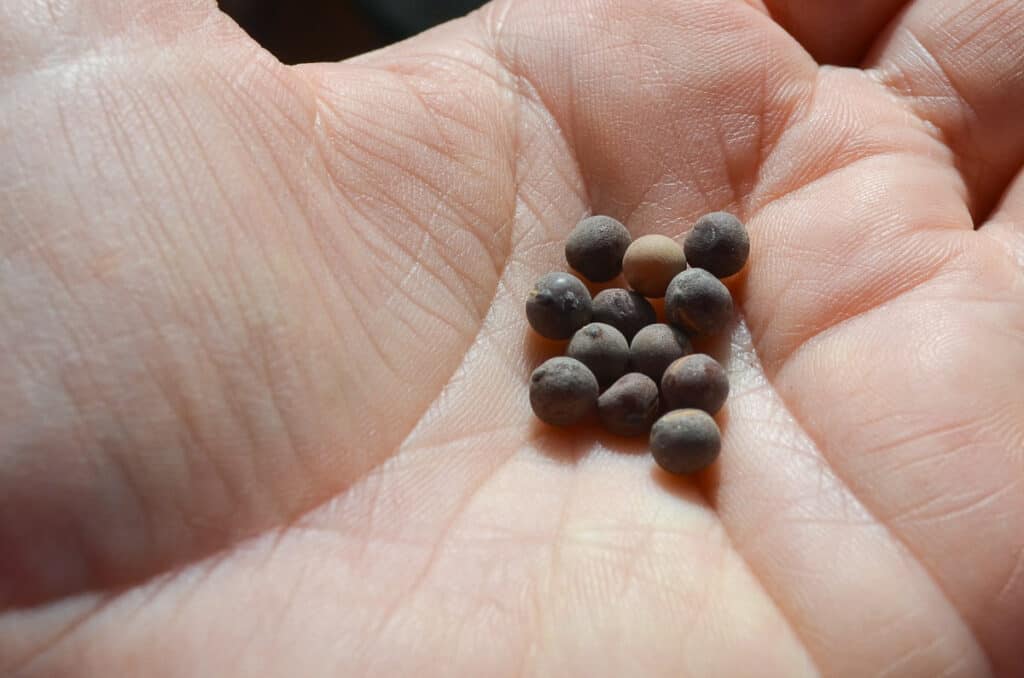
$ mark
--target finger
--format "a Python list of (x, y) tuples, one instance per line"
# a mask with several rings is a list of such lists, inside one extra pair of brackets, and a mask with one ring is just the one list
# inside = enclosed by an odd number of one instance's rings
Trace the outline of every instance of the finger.
[(818, 62), (823, 64), (852, 65), (858, 64), (879, 33), (908, 1), (906, 0), (869, 0), (853, 3), (843, 0), (827, 0), (816, 2), (807, 2), (803, 0), (765, 0), (764, 4), (775, 20), (797, 39)]
[(882, 81), (907, 101), (914, 112), (930, 124), (955, 153), (957, 165), (969, 188), (971, 213), (980, 225), (1024, 161), (1024, 129), (1020, 114), (1024, 104), (1024, 4), (1011, 0), (919, 0), (897, 21), (888, 37), (866, 64), (877, 69)]

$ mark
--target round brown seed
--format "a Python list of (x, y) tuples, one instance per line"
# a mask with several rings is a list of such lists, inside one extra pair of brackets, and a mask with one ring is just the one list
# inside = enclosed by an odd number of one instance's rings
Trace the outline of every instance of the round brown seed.
[(657, 316), (654, 308), (644, 296), (636, 292), (619, 288), (605, 289), (593, 297), (593, 321), (611, 325), (623, 333), (628, 342), (643, 328), (657, 322)]
[(609, 216), (591, 216), (580, 221), (567, 238), (565, 249), (566, 260), (571, 267), (593, 282), (606, 282), (616, 277), (621, 272), (624, 255), (631, 242), (630, 234), (623, 224)]
[(615, 434), (623, 436), (639, 436), (647, 433), (658, 416), (660, 404), (658, 388), (655, 382), (644, 374), (630, 373), (621, 377), (598, 398), (598, 411), (600, 418), (606, 429)]
[(677, 275), (671, 282), (666, 293), (665, 306), (665, 315), (668, 321), (678, 327), (691, 336), (710, 336), (722, 331), (733, 317), (733, 303), (728, 288), (712, 274), (703, 269), (691, 268)]
[(705, 269), (717, 277), (722, 278), (733, 275), (741, 270), (745, 264), (749, 255), (750, 245), (747, 229), (735, 216), (726, 212), (714, 212), (701, 217), (684, 239), (684, 250), (687, 262), (692, 267)]
[(702, 410), (690, 409), (670, 411), (659, 419), (651, 428), (650, 445), (654, 459), (664, 470), (676, 475), (696, 473), (708, 467), (717, 459), (721, 448), (721, 436), (718, 426), (712, 417)]
[(730, 387), (726, 372), (718, 362), (706, 354), (692, 354), (679, 359), (670, 364), (661, 379), (661, 392), (667, 409), (700, 409), (712, 415), (719, 411), (727, 398)]
[(597, 379), (599, 384), (603, 389), (627, 372), (629, 360), (629, 346), (621, 332), (609, 325), (595, 322), (584, 326), (574, 335), (567, 348), (566, 355), (579, 361), (588, 367)]
[(658, 383), (669, 365), (680, 358), (689, 354), (692, 350), (691, 344), (685, 334), (679, 329), (666, 324), (652, 324), (639, 331), (632, 341), (630, 347), (630, 360), (632, 369), (646, 375)]
[(532, 373), (530, 380), (530, 402), (535, 415), (544, 422), (556, 426), (566, 426), (577, 422), (589, 413), (595, 406), (599, 392), (597, 380), (588, 368), (577, 360), (566, 357), (556, 357), (545, 362)]
[(529, 293), (526, 303), (526, 313), (529, 323), (538, 334), (550, 339), (569, 339), (575, 331), (590, 321), (592, 313), (592, 301), (589, 291), (579, 279), (566, 272), (552, 272), (540, 278)]
[(633, 241), (625, 253), (623, 264), (623, 274), (632, 288), (646, 297), (660, 298), (665, 296), (666, 289), (671, 280), (687, 267), (683, 248), (672, 239), (662, 235), (647, 235)]

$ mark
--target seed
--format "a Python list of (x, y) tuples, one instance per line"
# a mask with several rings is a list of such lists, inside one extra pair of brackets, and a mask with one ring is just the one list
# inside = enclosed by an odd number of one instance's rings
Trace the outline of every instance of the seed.
[(722, 331), (731, 320), (733, 313), (733, 303), (729, 291), (721, 281), (704, 269), (691, 268), (677, 275), (671, 282), (666, 293), (665, 312), (667, 320), (691, 336), (710, 336)]
[(729, 393), (729, 382), (725, 370), (716, 360), (705, 354), (692, 354), (679, 359), (670, 364), (661, 379), (661, 392), (667, 409), (699, 409), (713, 415), (722, 407)]
[(579, 361), (566, 357), (556, 357), (545, 362), (532, 373), (530, 380), (530, 398), (531, 406), (536, 416), (543, 421), (554, 426), (567, 426), (579, 421), (593, 409), (597, 401), (599, 390), (597, 380), (589, 369)]
[(666, 324), (652, 324), (639, 331), (633, 339), (630, 346), (630, 355), (631, 367), (634, 371), (642, 373), (659, 383), (667, 367), (676, 360), (689, 354), (692, 350), (691, 344), (685, 334), (679, 329)]
[(721, 447), (721, 435), (718, 427), (712, 416), (701, 410), (689, 409), (671, 411), (660, 418), (652, 427), (650, 438), (651, 450), (655, 460), (664, 470), (674, 474), (689, 474), (698, 472), (711, 465), (718, 457)]
[(565, 272), (554, 272), (541, 277), (530, 292), (526, 304), (526, 312), (529, 323), (538, 334), (550, 339), (568, 339), (581, 327), (590, 321), (592, 313), (592, 301), (588, 290), (579, 279)]
[(606, 282), (618, 276), (622, 269), (623, 257), (631, 242), (630, 234), (623, 224), (609, 216), (591, 216), (580, 221), (567, 238), (565, 249), (565, 254), (567, 261), (571, 267), (593, 282)]
[(630, 373), (621, 377), (598, 398), (598, 413), (603, 424), (612, 433), (623, 436), (639, 436), (647, 433), (658, 416), (660, 404), (658, 388), (655, 382), (647, 376), (637, 373)]
[(644, 296), (636, 292), (619, 288), (602, 290), (593, 299), (593, 320), (613, 326), (623, 334), (627, 341), (631, 341), (636, 334), (643, 328), (657, 322), (657, 315), (652, 305)]
[(635, 240), (626, 251), (623, 262), (623, 274), (632, 288), (646, 297), (660, 298), (665, 296), (666, 289), (671, 280), (687, 267), (683, 249), (672, 239), (662, 235), (647, 235)]
[(575, 334), (569, 344), (566, 355), (581, 362), (589, 368), (602, 388), (611, 384), (627, 371), (629, 360), (629, 346), (621, 332), (610, 325), (594, 322), (583, 327)]
[(739, 272), (747, 262), (750, 246), (749, 237), (745, 227), (734, 215), (724, 212), (714, 212), (701, 217), (684, 239), (684, 249), (686, 260), (690, 266), (707, 270), (719, 278), (724, 278)]

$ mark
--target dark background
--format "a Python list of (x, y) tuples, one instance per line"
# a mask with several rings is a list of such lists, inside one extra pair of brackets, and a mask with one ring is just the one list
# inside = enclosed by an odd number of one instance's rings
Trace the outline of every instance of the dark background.
[(255, 39), (284, 62), (289, 64), (316, 61), (336, 61), (373, 49), (412, 35), (451, 18), (463, 15), (483, 4), (483, 0), (220, 0), (219, 4), (230, 15)]

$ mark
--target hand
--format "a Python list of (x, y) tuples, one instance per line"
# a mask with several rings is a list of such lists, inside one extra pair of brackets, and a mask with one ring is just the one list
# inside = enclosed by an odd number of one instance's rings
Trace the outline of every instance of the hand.
[[(2, 62), (0, 344), (0, 674), (21, 676), (108, 675), (530, 675), (579, 676), (1022, 675), (1024, 626), (1024, 147), (1024, 5), (1008, 0), (818, 2), (662, 1), (507, 0), (408, 42), (340, 64), (286, 67), (272, 60), (206, 0), (15, 2), (0, 8)], [(730, 209), (750, 224), (753, 254), (745, 274), (732, 284), (742, 316), (724, 352), (733, 383), (719, 465), (696, 481), (671, 479), (655, 469), (642, 441), (627, 444), (591, 430), (554, 431), (534, 421), (525, 395), (528, 372), (553, 350), (527, 331), (522, 301), (536, 276), (563, 267), (565, 233), (588, 212), (617, 215), (635, 233), (681, 234), (702, 212)]]

